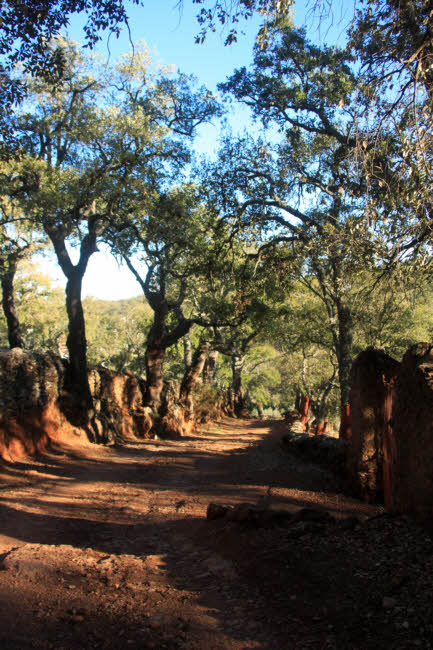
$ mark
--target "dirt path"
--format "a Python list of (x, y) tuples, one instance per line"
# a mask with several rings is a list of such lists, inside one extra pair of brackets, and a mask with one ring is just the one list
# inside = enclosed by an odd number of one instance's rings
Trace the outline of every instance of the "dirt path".
[[(48, 648), (70, 650), (85, 648), (185, 648), (210, 650), (260, 648), (429, 648), (433, 632), (430, 604), (420, 620), (417, 597), (432, 588), (431, 540), (405, 520), (375, 517), (380, 511), (342, 495), (335, 479), (321, 468), (289, 457), (280, 444), (281, 422), (227, 421), (181, 441), (148, 441), (121, 448), (85, 447), (70, 455), (55, 454), (38, 462), (4, 468), (1, 473), (0, 506), (0, 648), (7, 649)], [(269, 508), (296, 511), (305, 506), (324, 508), (337, 518), (337, 523), (328, 526), (305, 524), (267, 528), (253, 528), (223, 520), (207, 521), (205, 517), (209, 502), (232, 504), (247, 502)], [(390, 569), (384, 565), (394, 551)], [(364, 523), (346, 519), (354, 515)]]

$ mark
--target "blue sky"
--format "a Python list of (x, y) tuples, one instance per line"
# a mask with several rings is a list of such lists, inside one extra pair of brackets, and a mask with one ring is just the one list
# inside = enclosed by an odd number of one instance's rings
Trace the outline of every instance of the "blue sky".
[[(209, 33), (204, 44), (197, 45), (193, 42), (200, 29), (196, 19), (199, 7), (190, 0), (184, 0), (181, 10), (176, 7), (176, 0), (164, 0), (157, 2), (144, 0), (144, 7), (127, 2), (131, 40), (125, 27), (119, 39), (104, 37), (96, 50), (105, 56), (110, 56), (114, 59), (129, 49), (131, 43), (143, 39), (151, 49), (155, 51), (157, 59), (164, 64), (173, 64), (183, 72), (194, 74), (212, 90), (216, 90), (216, 84), (224, 79), (236, 68), (250, 63), (256, 35), (263, 19), (258, 15), (247, 21), (238, 22), (239, 33), (238, 42), (224, 47), (225, 33), (221, 28), (215, 34)], [(321, 22), (315, 21), (307, 7), (313, 4), (312, 0), (299, 0), (294, 7), (294, 22), (300, 26), (306, 24), (311, 38), (316, 41), (329, 42), (338, 42), (344, 38), (344, 27), (353, 15), (353, 0), (339, 0), (333, 3), (333, 13), (328, 19)], [(82, 41), (81, 27), (84, 21), (78, 17), (72, 20), (69, 31), (70, 36), (76, 40)]]
[[(195, 17), (199, 8), (189, 0), (184, 0), (182, 9), (176, 8), (176, 0), (166, 0), (155, 2), (144, 0), (144, 7), (128, 4), (130, 35), (125, 27), (119, 38), (104, 36), (96, 49), (98, 53), (114, 61), (123, 53), (130, 49), (130, 41), (135, 42), (143, 39), (154, 54), (155, 60), (164, 65), (172, 65), (183, 72), (195, 75), (203, 85), (216, 92), (217, 83), (225, 80), (235, 68), (250, 64), (256, 35), (261, 23), (261, 16), (255, 16), (248, 21), (239, 22), (238, 42), (224, 47), (225, 33), (221, 30), (209, 34), (204, 44), (196, 45), (194, 40), (200, 29)], [(141, 290), (128, 269), (119, 267), (109, 253), (102, 250), (92, 256), (83, 283), (83, 294), (109, 300), (115, 300), (141, 294)], [(298, 2), (295, 7), (295, 23), (299, 25), (307, 22), (311, 39), (321, 42), (341, 42), (344, 37), (344, 28), (353, 13), (353, 0), (341, 0), (340, 4), (334, 2), (334, 16), (328, 21), (315, 26), (311, 16), (305, 9), (306, 2)], [(203, 128), (198, 146), (198, 152), (211, 153), (217, 144), (218, 130), (217, 125)], [(234, 107), (229, 120), (235, 130), (251, 127), (246, 110)], [(83, 40), (82, 26), (84, 21), (79, 17), (71, 19), (68, 35), (78, 42)], [(58, 284), (64, 285), (64, 277), (53, 260), (47, 260), (44, 268)]]

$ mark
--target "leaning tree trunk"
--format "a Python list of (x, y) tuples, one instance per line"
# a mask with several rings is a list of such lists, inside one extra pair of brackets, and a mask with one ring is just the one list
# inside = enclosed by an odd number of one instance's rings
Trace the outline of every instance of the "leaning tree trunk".
[(242, 384), (242, 372), (245, 360), (245, 355), (236, 355), (232, 357), (232, 384), (234, 408), (235, 417), (241, 417), (245, 410), (245, 396)]
[(1, 277), (2, 295), (2, 305), (4, 314), (7, 322), (8, 338), (10, 348), (24, 348), (25, 346), (24, 340), (22, 336), (18, 315), (14, 297), (14, 281), (16, 270), (16, 263), (9, 260), (8, 269), (3, 272)]
[(204, 365), (209, 352), (209, 344), (204, 342), (200, 343), (193, 356), (190, 367), (186, 371), (183, 378), (180, 389), (180, 401), (184, 408), (186, 417), (189, 420), (193, 419), (194, 415), (194, 406), (192, 394), (196, 384), (203, 370)]

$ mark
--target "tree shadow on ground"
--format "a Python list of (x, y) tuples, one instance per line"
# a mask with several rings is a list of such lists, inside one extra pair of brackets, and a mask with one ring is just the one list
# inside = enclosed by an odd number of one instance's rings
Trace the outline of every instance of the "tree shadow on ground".
[[(374, 514), (374, 508), (344, 497), (337, 490), (338, 485), (319, 467), (290, 458), (278, 443), (279, 431), (275, 434), (258, 432), (268, 425), (260, 421), (248, 423), (248, 434), (240, 439), (235, 432), (245, 430), (245, 423), (225, 422), (220, 427), (221, 434), (208, 432), (179, 441), (140, 441), (121, 449), (104, 450), (101, 457), (80, 459), (50, 454), (42, 461), (7, 467), (12, 480), (22, 471), (30, 473), (28, 485), (0, 493), (0, 531), (11, 547), (24, 544), (49, 545), (67, 545), (83, 551), (144, 558), (161, 554), (164, 558), (166, 578), (178, 592), (185, 592), (212, 615), (219, 629), (227, 629), (240, 648), (285, 648), (300, 620), (307, 628), (322, 599), (334, 607), (338, 591), (346, 578), (348, 558), (340, 547), (338, 580), (326, 586), (326, 577), (318, 579), (325, 564), (337, 561), (336, 552), (328, 559), (319, 546), (307, 559), (296, 558), (295, 549), (302, 548), (302, 540), (288, 546), (286, 529), (253, 529), (223, 520), (212, 522), (205, 520), (206, 507), (211, 500), (234, 504), (244, 502), (294, 510), (315, 504), (337, 515)], [(59, 629), (66, 630), (63, 647), (147, 647), (139, 631), (142, 602), (136, 598), (134, 611), (126, 617), (117, 610), (93, 613), (93, 629), (107, 629), (107, 638), (88, 642), (89, 626), (85, 620), (75, 627), (69, 622), (50, 623), (44, 638), (59, 638)], [(200, 647), (175, 641), (176, 616), (163, 596), (155, 605), (172, 625), (173, 635), (168, 641), (162, 631), (152, 627), (152, 647)], [(316, 643), (305, 647), (326, 647), (327, 625), (317, 625)], [(0, 601), (11, 598), (5, 574), (0, 571)], [(223, 454), (217, 449), (218, 435), (224, 435), (229, 447)], [(118, 636), (126, 625), (131, 631), (129, 645)], [(289, 599), (301, 590), (306, 591), (303, 605)], [(34, 615), (30, 605), (22, 613), (21, 624)], [(27, 649), (17, 631), (10, 633), (20, 647)], [(197, 638), (205, 639), (205, 631), (196, 629)], [(112, 587), (106, 586), (115, 602), (117, 596)], [(204, 641), (202, 647), (218, 648)], [(208, 447), (215, 442), (215, 453)]]

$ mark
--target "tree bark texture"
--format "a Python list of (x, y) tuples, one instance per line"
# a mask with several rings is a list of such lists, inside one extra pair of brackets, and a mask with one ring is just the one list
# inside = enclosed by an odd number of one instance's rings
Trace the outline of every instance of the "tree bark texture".
[(193, 356), (192, 361), (183, 378), (180, 389), (180, 400), (184, 407), (186, 416), (189, 420), (194, 417), (194, 406), (192, 394), (205, 364), (209, 351), (209, 344), (204, 342), (200, 343)]
[(232, 357), (232, 386), (233, 392), (234, 412), (237, 417), (241, 417), (245, 409), (245, 397), (242, 382), (242, 372), (245, 360), (245, 355), (236, 355)]
[(193, 352), (192, 345), (190, 337), (190, 333), (189, 332), (183, 337), (184, 357), (185, 371), (187, 371), (190, 366), (191, 366), (193, 358)]
[(14, 295), (14, 279), (16, 271), (16, 264), (9, 262), (7, 270), (3, 272), (1, 277), (2, 295), (2, 305), (4, 314), (7, 322), (8, 334), (8, 339), (10, 348), (25, 348), (24, 340), (22, 336)]
[(255, 402), (255, 404), (254, 404), (257, 410), (258, 416), (258, 418), (262, 419), (264, 416), (263, 408), (261, 403), (259, 402)]
[(298, 387), (297, 386), (296, 391), (295, 403), (294, 408), (300, 413), (301, 413), (302, 405), (303, 394), (300, 388)]
[(147, 342), (145, 357), (146, 381), (146, 388), (144, 400), (144, 404), (152, 409), (155, 415), (158, 414), (161, 404), (161, 396), (164, 384), (164, 364), (166, 353), (166, 349), (158, 338), (150, 335)]
[(66, 285), (66, 306), (69, 323), (69, 329), (66, 343), (69, 355), (68, 374), (68, 383), (73, 392), (83, 401), (86, 408), (92, 409), (92, 399), (88, 382), (87, 365), (87, 346), (85, 330), (85, 322), (81, 298), (82, 282), (83, 274), (75, 270), (69, 278)]
[(207, 358), (205, 364), (203, 371), (203, 384), (209, 384), (214, 385), (216, 378), (216, 366), (219, 352), (216, 350), (210, 350)]
[(307, 427), (307, 425), (310, 403), (310, 398), (308, 395), (304, 395), (302, 399), (300, 412), (301, 414), (301, 423), (304, 428), (304, 431)]
[(88, 380), (87, 365), (87, 345), (81, 295), (82, 287), (82, 280), (86, 271), (88, 262), (92, 254), (97, 251), (96, 242), (95, 221), (88, 220), (89, 232), (83, 238), (81, 242), (79, 259), (77, 265), (73, 264), (66, 247), (66, 235), (61, 226), (53, 226), (48, 223), (45, 227), (46, 233), (50, 238), (56, 254), (59, 265), (67, 279), (66, 290), (66, 306), (68, 317), (68, 329), (67, 346), (69, 354), (69, 360), (67, 376), (67, 388), (78, 402), (79, 411), (78, 413), (74, 404), (71, 416), (87, 419), (93, 407), (93, 402)]

